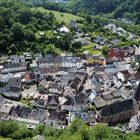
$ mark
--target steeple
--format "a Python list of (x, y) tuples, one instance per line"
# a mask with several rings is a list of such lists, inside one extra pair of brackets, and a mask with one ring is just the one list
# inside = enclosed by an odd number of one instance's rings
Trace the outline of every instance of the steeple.
[(140, 81), (138, 86), (139, 87), (137, 87), (135, 92), (134, 97), (136, 100), (136, 101), (140, 101)]

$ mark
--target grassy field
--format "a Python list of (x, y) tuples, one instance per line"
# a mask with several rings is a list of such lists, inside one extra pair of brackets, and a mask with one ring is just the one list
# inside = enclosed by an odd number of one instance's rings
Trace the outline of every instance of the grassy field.
[(82, 49), (82, 51), (88, 51), (90, 55), (91, 54), (95, 54), (93, 55), (97, 54), (97, 55), (101, 54), (101, 51), (99, 50), (94, 50), (91, 48), (97, 44), (90, 42), (89, 41), (87, 46), (83, 46)]
[(63, 22), (68, 23), (72, 20), (83, 19), (80, 17), (76, 16), (72, 14), (59, 12), (58, 11), (48, 10), (41, 7), (37, 7), (39, 8), (33, 8), (33, 10), (38, 10), (42, 12), (52, 12), (58, 21), (59, 22)]

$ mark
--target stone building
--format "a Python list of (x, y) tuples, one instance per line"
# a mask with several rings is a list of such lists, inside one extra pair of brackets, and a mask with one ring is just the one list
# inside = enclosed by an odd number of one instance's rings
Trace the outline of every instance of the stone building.
[(132, 116), (136, 114), (140, 108), (140, 82), (135, 92), (134, 97), (133, 99), (130, 99), (123, 101), (115, 103), (112, 104), (102, 108), (99, 112), (98, 115), (97, 120), (98, 122), (107, 123), (117, 123), (122, 121), (129, 120)]

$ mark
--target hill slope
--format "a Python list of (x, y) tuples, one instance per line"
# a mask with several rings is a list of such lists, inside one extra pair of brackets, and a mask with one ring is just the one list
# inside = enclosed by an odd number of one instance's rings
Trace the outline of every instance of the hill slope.
[(62, 12), (51, 10), (44, 9), (43, 7), (39, 7), (35, 8), (35, 9), (42, 12), (52, 12), (57, 20), (59, 22), (63, 22), (68, 23), (72, 20), (74, 20), (83, 19), (81, 17), (73, 15), (73, 14)]
[(72, 9), (73, 12), (80, 12), (90, 14), (106, 14), (111, 13), (114, 18), (123, 17), (125, 17), (133, 19), (138, 22), (138, 21), (140, 18), (139, 14), (140, 10), (140, 0), (108, 0), (70, 0), (69, 4), (68, 5), (70, 9)]

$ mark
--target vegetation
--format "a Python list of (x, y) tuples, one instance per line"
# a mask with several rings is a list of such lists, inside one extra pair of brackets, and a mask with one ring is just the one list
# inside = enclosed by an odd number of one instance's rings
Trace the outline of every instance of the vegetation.
[[(72, 46), (71, 42), (73, 39), (73, 33), (69, 33), (64, 36), (62, 36), (58, 33), (55, 34), (54, 31), (59, 27), (61, 27), (61, 24), (56, 19), (53, 13), (48, 11), (48, 12), (44, 10), (44, 12), (34, 9), (28, 7), (24, 4), (19, 2), (15, 2), (15, 0), (9, 0), (7, 1), (4, 0), (0, 1), (0, 9), (1, 13), (0, 18), (0, 48), (0, 52), (2, 52), (10, 55), (13, 54), (19, 54), (26, 51), (39, 52), (44, 53), (42, 54), (51, 53), (57, 54), (61, 51), (72, 51)], [(72, 17), (68, 19), (70, 20), (72, 18), (77, 17), (75, 16), (69, 15)], [(58, 19), (58, 15), (57, 13), (57, 17)]]
[(86, 0), (70, 0), (70, 3), (68, 5), (71, 10), (75, 13), (80, 12), (94, 15), (97, 14), (106, 14), (111, 13), (113, 18), (123, 17), (135, 19), (136, 22), (138, 23), (140, 19), (139, 13), (140, 7), (140, 1), (138, 0), (122, 0), (124, 1), (118, 0)]
[[(93, 54), (98, 53), (99, 55), (101, 51), (93, 51), (92, 47), (94, 43), (90, 42), (89, 45), (82, 48), (81, 47), (80, 43), (72, 43), (74, 37), (74, 33), (75, 29), (70, 29), (68, 22), (73, 19), (77, 19), (77, 22), (82, 31), (90, 35), (91, 39), (97, 36), (101, 36), (110, 41), (113, 39), (118, 38), (122, 40), (121, 44), (118, 46), (124, 46), (133, 44), (135, 42), (129, 42), (123, 37), (121, 38), (114, 34), (108, 30), (103, 28), (103, 26), (110, 22), (108, 19), (100, 16), (94, 16), (94, 17), (87, 15), (83, 18), (70, 14), (47, 10), (41, 7), (36, 6), (42, 6), (42, 4), (36, 4), (35, 7), (30, 7), (25, 4), (29, 3), (31, 0), (27, 1), (25, 0), (23, 1), (28, 3), (15, 2), (17, 0), (10, 0), (6, 1), (2, 0), (0, 2), (0, 9), (1, 13), (0, 18), (0, 52), (10, 55), (13, 54), (19, 54), (23, 52), (29, 51), (34, 52), (40, 52), (44, 54), (49, 53), (59, 54), (61, 52), (65, 51), (69, 51), (75, 53), (80, 53), (88, 48), (89, 53)], [(128, 29), (129, 31), (137, 33), (139, 36), (140, 32), (140, 25), (126, 25), (120, 22), (114, 21), (117, 25)], [(64, 34), (66, 35), (62, 35), (58, 32), (55, 32), (58, 28), (66, 24), (72, 32)]]
[[(120, 140), (139, 140), (140, 138), (138, 135), (129, 133), (125, 134), (122, 133), (116, 130), (112, 129), (105, 125), (101, 124), (96, 125), (91, 128), (89, 127), (80, 120), (79, 119), (75, 119), (70, 126), (66, 127), (63, 131), (63, 129), (59, 129), (52, 127), (45, 127), (45, 126), (41, 124), (37, 126), (34, 130), (28, 130), (24, 124), (19, 124), (15, 122), (0, 122), (0, 135), (3, 137), (0, 139), (8, 140), (15, 139), (19, 140), (24, 139), (29, 140), (36, 135), (41, 135), (45, 136), (47, 140), (65, 140), (68, 138), (72, 140), (113, 140), (111, 139)], [(9, 139), (7, 138), (5, 137), (9, 137)]]
[(68, 23), (72, 20), (79, 20), (83, 18), (80, 17), (69, 13), (57, 11), (44, 9), (43, 7), (35, 7), (37, 8), (32, 8), (38, 10), (42, 12), (51, 12), (55, 15), (54, 16), (57, 20), (57, 21), (61, 23), (61, 22)]

